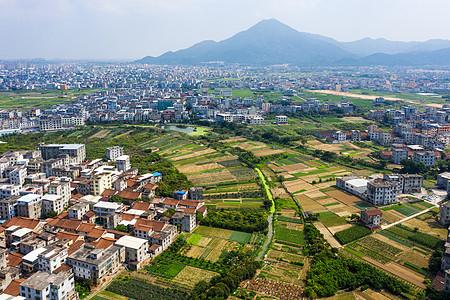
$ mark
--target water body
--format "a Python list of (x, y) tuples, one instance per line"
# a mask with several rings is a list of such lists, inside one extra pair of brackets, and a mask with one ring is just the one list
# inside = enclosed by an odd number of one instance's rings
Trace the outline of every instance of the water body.
[(167, 126), (161, 126), (162, 129), (176, 131), (188, 134), (190, 134), (194, 132), (195, 127), (192, 127), (180, 128), (174, 125), (169, 125)]

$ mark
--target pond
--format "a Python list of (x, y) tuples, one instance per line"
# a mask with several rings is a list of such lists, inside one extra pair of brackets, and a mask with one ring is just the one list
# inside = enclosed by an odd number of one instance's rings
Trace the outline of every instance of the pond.
[(167, 126), (161, 126), (161, 128), (167, 130), (171, 130), (180, 132), (188, 134), (192, 134), (195, 130), (196, 127), (191, 127), (181, 128), (174, 125), (169, 125)]

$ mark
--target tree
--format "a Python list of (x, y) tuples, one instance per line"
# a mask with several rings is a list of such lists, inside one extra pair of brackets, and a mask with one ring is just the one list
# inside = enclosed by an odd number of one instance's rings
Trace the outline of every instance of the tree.
[(47, 218), (53, 218), (57, 216), (58, 214), (57, 212), (52, 210), (53, 211), (46, 212), (48, 213), (45, 213), (44, 217)]
[(128, 232), (128, 230), (127, 226), (123, 225), (124, 224), (119, 224), (114, 230), (122, 232)]
[(111, 196), (110, 199), (111, 202), (115, 202), (122, 203), (124, 199), (124, 198), (116, 194), (116, 195)]

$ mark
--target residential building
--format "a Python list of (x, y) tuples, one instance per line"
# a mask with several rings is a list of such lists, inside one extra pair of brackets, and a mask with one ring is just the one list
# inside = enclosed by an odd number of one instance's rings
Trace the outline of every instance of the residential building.
[(107, 275), (112, 274), (120, 267), (121, 263), (125, 261), (125, 247), (117, 245), (111, 245), (105, 249), (101, 248), (95, 248), (92, 245), (86, 244), (84, 246), (68, 256), (66, 261), (67, 265), (71, 266), (75, 277), (86, 280), (91, 279), (95, 279), (102, 280)]
[(121, 213), (123, 209), (123, 204), (121, 203), (107, 202), (103, 201), (99, 201), (98, 203), (93, 206), (93, 210), (97, 218), (98, 217), (104, 217), (110, 214), (115, 213)]
[(137, 269), (141, 267), (143, 262), (149, 257), (148, 252), (149, 245), (148, 240), (130, 236), (123, 236), (116, 241), (114, 244), (125, 248), (125, 261), (131, 269)]
[(439, 174), (437, 177), (437, 186), (438, 186), (444, 189), (448, 192), (449, 192), (450, 187), (449, 182), (450, 184), (450, 172), (446, 172)]
[(425, 152), (414, 152), (413, 159), (415, 163), (419, 163), (422, 162), (427, 166), (434, 166), (435, 158), (435, 152), (433, 151), (427, 151)]
[(288, 123), (288, 117), (286, 116), (276, 116), (276, 124), (279, 125), (287, 125)]
[(439, 207), (439, 218), (438, 216), (439, 221), (442, 225), (446, 226), (450, 225), (450, 203), (444, 203), (446, 204), (441, 204)]
[(13, 185), (8, 184), (4, 185), (0, 185), (0, 198), (3, 199), (13, 196), (19, 195), (21, 187), (22, 186), (17, 185)]
[(368, 182), (367, 187), (367, 201), (375, 205), (382, 205), (394, 203), (397, 201), (397, 185), (395, 182), (387, 181), (380, 179), (376, 179)]
[(112, 147), (106, 148), (106, 157), (108, 160), (115, 161), (116, 159), (124, 154), (123, 147), (119, 146), (114, 146)]
[(58, 274), (39, 271), (20, 284), (20, 295), (28, 300), (70, 300), (77, 299), (77, 294), (75, 290), (75, 286), (74, 277), (71, 271), (63, 271), (58, 273)]
[(380, 228), (381, 226), (382, 211), (378, 209), (366, 209), (361, 211), (360, 216), (360, 220), (369, 228), (373, 230), (373, 229)]
[(69, 218), (80, 219), (90, 210), (89, 205), (88, 203), (77, 203), (68, 209), (68, 216)]
[(64, 205), (68, 205), (71, 195), (70, 186), (70, 182), (66, 181), (53, 181), (48, 187), (48, 194), (61, 196), (64, 203)]
[(21, 198), (21, 196), (10, 196), (10, 197), (3, 199), (0, 200), (0, 219), (4, 220), (7, 219), (11, 219), (16, 216), (17, 206), (17, 199)]
[(54, 244), (45, 247), (45, 251), (38, 254), (38, 270), (50, 273), (54, 272), (58, 268), (65, 262), (68, 256), (68, 248)]
[(55, 195), (49, 194), (47, 194), (42, 197), (42, 214), (44, 215), (49, 212), (54, 211), (58, 214), (62, 213), (66, 205), (66, 204), (62, 196)]
[(191, 187), (189, 190), (189, 195), (190, 199), (195, 200), (202, 200), (203, 198), (203, 188), (201, 187)]
[(39, 145), (39, 150), (41, 150), (41, 155), (44, 160), (55, 159), (60, 157), (60, 155), (67, 154), (71, 158), (71, 163), (80, 164), (85, 160), (86, 156), (85, 145), (83, 144), (51, 144), (49, 145)]
[(406, 148), (402, 147), (393, 147), (392, 150), (392, 162), (395, 164), (401, 164), (401, 161), (404, 160), (408, 159), (408, 152)]
[(125, 171), (129, 170), (131, 167), (130, 161), (130, 157), (127, 155), (123, 155), (116, 158), (116, 167), (118, 170)]
[(33, 219), (37, 219), (41, 217), (42, 215), (42, 197), (41, 195), (33, 194), (28, 194), (17, 199), (17, 216), (30, 218)]
[(351, 175), (353, 176), (337, 177), (336, 180), (336, 186), (346, 191), (356, 195), (359, 196), (363, 195), (367, 191), (367, 187), (368, 181), (357, 176)]

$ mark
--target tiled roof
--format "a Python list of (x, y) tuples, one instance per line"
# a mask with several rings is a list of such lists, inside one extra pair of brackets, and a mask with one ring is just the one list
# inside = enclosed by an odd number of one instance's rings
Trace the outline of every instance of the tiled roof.
[(19, 296), (20, 292), (20, 284), (26, 280), (26, 278), (19, 278), (21, 279), (14, 280), (10, 283), (8, 287), (2, 292), (5, 294), (6, 294), (14, 296)]
[(18, 226), (22, 228), (26, 228), (30, 229), (35, 230), (38, 225), (39, 225), (40, 221), (36, 219), (27, 218), (23, 217), (15, 217), (11, 219), (4, 222), (2, 226), (6, 228), (8, 228), (12, 226)]
[(17, 267), (22, 261), (22, 257), (25, 256), (19, 253), (8, 253), (8, 257), (7, 258), (8, 262), (7, 265), (10, 266)]

